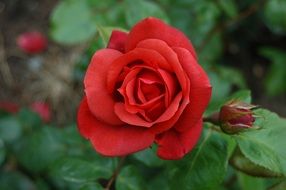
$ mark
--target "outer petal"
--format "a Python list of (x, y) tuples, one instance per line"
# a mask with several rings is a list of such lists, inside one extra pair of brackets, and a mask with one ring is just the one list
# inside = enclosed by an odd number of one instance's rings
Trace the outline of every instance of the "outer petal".
[(181, 158), (191, 150), (195, 145), (199, 139), (202, 129), (202, 120), (199, 120), (194, 126), (190, 126), (189, 130), (182, 133), (176, 131), (176, 130), (172, 129), (164, 133), (159, 135), (156, 137), (156, 141), (158, 145), (158, 149), (157, 154), (160, 158), (170, 160), (174, 160), (179, 159)]
[(117, 58), (122, 55), (119, 51), (114, 50), (110, 49), (104, 49), (96, 52), (93, 57), (91, 62), (87, 70), (84, 81), (85, 88), (85, 92), (87, 97), (88, 104), (91, 111), (99, 120), (113, 125), (118, 125), (124, 123), (115, 115), (114, 111), (114, 105), (115, 103), (111, 94), (107, 90), (107, 86), (106, 82), (107, 72), (111, 63)]
[(103, 155), (108, 156), (122, 156), (136, 152), (144, 149), (148, 147), (153, 143), (154, 139), (154, 135), (147, 130), (138, 127), (132, 126), (118, 126), (108, 125), (97, 120), (92, 114), (89, 109), (86, 98), (84, 98), (81, 103), (78, 112), (77, 120), (78, 126), (79, 131), (85, 138), (90, 139), (96, 151)]
[(109, 48), (117, 50), (121, 52), (124, 52), (125, 48), (125, 44), (127, 39), (128, 33), (117, 30), (113, 30), (107, 46), (107, 48)]
[(185, 110), (183, 115), (180, 118), (179, 122), (183, 123), (178, 125), (175, 128), (179, 131), (183, 131), (188, 130), (189, 126), (194, 125), (202, 116), (206, 108), (211, 97), (211, 85), (208, 78), (207, 74), (205, 72), (190, 53), (186, 49), (182, 48), (173, 48), (176, 53), (181, 64), (188, 76), (190, 80), (190, 103)]
[(159, 19), (150, 17), (141, 21), (134, 26), (131, 30), (128, 36), (128, 38), (126, 44), (126, 51), (129, 51), (135, 48), (138, 43), (143, 40), (148, 39), (159, 39), (165, 41), (169, 46), (174, 47), (174, 46), (178, 47), (182, 47), (188, 49), (196, 59), (196, 54), (192, 45), (188, 38), (180, 31), (166, 24)]
[(181, 89), (182, 87), (183, 96), (188, 96), (189, 94), (189, 89), (190, 87), (188, 81), (189, 80), (183, 68), (178, 59), (177, 55), (173, 50), (173, 49), (168, 46), (164, 41), (156, 39), (147, 39), (138, 43), (137, 48), (144, 48), (157, 51), (161, 55), (166, 59), (171, 67), (173, 72), (175, 73), (178, 80), (180, 84)]

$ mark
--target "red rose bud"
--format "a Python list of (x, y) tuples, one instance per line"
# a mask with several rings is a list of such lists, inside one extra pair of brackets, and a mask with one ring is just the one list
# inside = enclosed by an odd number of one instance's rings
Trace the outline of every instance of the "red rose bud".
[(222, 130), (227, 133), (232, 134), (237, 133), (246, 129), (252, 127), (255, 120), (255, 118), (253, 114), (252, 109), (256, 108), (257, 106), (238, 101), (231, 101), (223, 106), (220, 111), (219, 118), (219, 122), (220, 120)]
[(41, 118), (45, 123), (46, 121), (46, 123), (51, 121), (51, 114), (50, 107), (47, 103), (41, 102), (36, 102), (32, 103), (30, 107), (34, 112), (38, 113)]
[(22, 51), (29, 54), (34, 54), (39, 53), (45, 50), (47, 46), (47, 41), (46, 37), (42, 34), (36, 31), (32, 32), (27, 32), (20, 35), (17, 39), (17, 44)]

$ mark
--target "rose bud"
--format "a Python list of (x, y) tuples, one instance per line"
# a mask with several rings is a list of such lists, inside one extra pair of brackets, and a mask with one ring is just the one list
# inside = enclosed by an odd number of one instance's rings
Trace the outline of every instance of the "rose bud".
[(29, 54), (34, 54), (39, 53), (45, 50), (47, 46), (47, 40), (45, 36), (41, 33), (36, 31), (32, 32), (27, 32), (20, 35), (17, 39), (17, 44), (22, 51)]
[(219, 119), (221, 126), (222, 130), (227, 133), (232, 134), (237, 133), (246, 129), (253, 127), (253, 124), (255, 120), (254, 114), (252, 110), (253, 109), (257, 107), (257, 106), (238, 101), (230, 101), (230, 102), (224, 105), (221, 109), (219, 115)]
[(150, 17), (141, 21), (131, 28), (129, 33), (121, 31), (113, 31), (109, 40), (107, 47), (95, 52), (89, 65), (84, 80), (85, 95), (78, 109), (77, 122), (79, 131), (84, 138), (90, 140), (95, 150), (99, 153), (106, 156), (124, 156), (148, 148), (154, 143), (158, 144), (157, 155), (163, 159), (179, 159), (192, 150), (198, 141), (202, 131), (202, 116), (207, 106), (211, 96), (211, 86), (207, 75), (198, 62), (196, 53), (191, 42), (182, 32), (158, 19)]
[(51, 114), (50, 107), (47, 103), (41, 102), (35, 102), (30, 105), (31, 110), (38, 114), (45, 123), (46, 121), (46, 123), (51, 121)]

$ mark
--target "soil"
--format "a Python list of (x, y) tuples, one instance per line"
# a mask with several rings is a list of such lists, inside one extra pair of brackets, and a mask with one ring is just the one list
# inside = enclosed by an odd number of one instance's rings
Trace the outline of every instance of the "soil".
[(0, 101), (8, 101), (16, 103), (22, 106), (28, 106), (35, 101), (44, 101), (51, 105), (54, 120), (59, 124), (63, 124), (68, 121), (72, 121), (71, 118), (75, 118), (75, 111), (82, 95), (81, 93), (80, 86), (74, 83), (73, 76), (73, 66), (79, 56), (84, 49), (82, 46), (76, 47), (63, 47), (49, 39), (47, 51), (36, 55), (28, 55), (24, 53), (17, 47), (16, 40), (21, 33), (32, 31), (39, 31), (49, 37), (49, 17), (53, 8), (58, 2), (58, 0), (0, 0), (0, 60), (1, 64), (0, 71)]

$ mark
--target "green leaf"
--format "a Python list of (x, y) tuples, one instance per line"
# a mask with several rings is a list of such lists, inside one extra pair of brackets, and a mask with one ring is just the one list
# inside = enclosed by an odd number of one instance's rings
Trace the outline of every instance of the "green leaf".
[(93, 181), (100, 178), (108, 178), (112, 175), (112, 171), (108, 170), (105, 165), (96, 164), (79, 158), (71, 157), (64, 157), (60, 159), (53, 166), (52, 174), (57, 177), (71, 182), (81, 183), (86, 182)]
[(275, 185), (268, 189), (269, 190), (285, 190), (286, 188), (286, 180), (283, 181)]
[(239, 148), (237, 148), (232, 155), (230, 161), (229, 161), (232, 166), (238, 170), (252, 176), (257, 177), (281, 177), (281, 174), (278, 174), (270, 170), (256, 164), (251, 161), (244, 156), (241, 152)]
[[(220, 134), (222, 138), (226, 141), (227, 145), (227, 157), (228, 161), (229, 159), (235, 150), (236, 146), (237, 148), (237, 144), (236, 142), (231, 136), (224, 133), (223, 133), (221, 134)], [(216, 127), (220, 127), (218, 126), (213, 126)]]
[(93, 36), (96, 32), (96, 25), (92, 17), (93, 17), (91, 8), (88, 6), (87, 1), (81, 0), (63, 0), (56, 6), (52, 13), (51, 18), (52, 27), (51, 28), (51, 35), (54, 40), (60, 43), (69, 44), (73, 44), (85, 41)]
[(228, 16), (232, 18), (236, 16), (237, 16), (238, 12), (236, 4), (237, 3), (233, 0), (218, 0), (218, 2), (220, 6), (220, 7), (226, 14)]
[(246, 88), (246, 83), (244, 77), (239, 70), (234, 68), (223, 66), (224, 67), (219, 67), (219, 72), (223, 79), (224, 78), (225, 80), (229, 80), (230, 83), (237, 86), (237, 87), (242, 88)]
[[(215, 112), (218, 112), (222, 106), (226, 103), (231, 100), (237, 100), (242, 101), (247, 103), (251, 103), (251, 91), (249, 90), (239, 90), (233, 94), (227, 97), (228, 96), (219, 97), (221, 98), (213, 96), (209, 105), (205, 113), (206, 117), (207, 116)], [(214, 88), (213, 89), (219, 84), (214, 83), (212, 83), (216, 85), (212, 87)], [(216, 91), (218, 91), (217, 89)], [(223, 83), (222, 84), (223, 86)]]
[(16, 171), (1, 171), (0, 176), (0, 189), (3, 190), (32, 190), (37, 188), (35, 186), (29, 178), (20, 173)]
[(267, 93), (272, 96), (278, 95), (283, 93), (286, 92), (286, 82), (285, 84), (286, 76), (286, 66), (285, 61), (286, 63), (286, 58), (285, 51), (280, 50), (273, 48), (267, 47), (260, 49), (260, 53), (264, 56), (271, 60), (271, 64), (270, 69), (267, 74), (265, 82), (265, 85)]
[(104, 190), (104, 188), (98, 183), (93, 183), (95, 182), (91, 183), (88, 183), (82, 186), (79, 190)]
[(2, 118), (0, 121), (0, 138), (10, 143), (10, 142), (14, 141), (20, 137), (22, 132), (22, 129), (19, 122), (15, 117), (9, 116), (8, 117)]
[(6, 155), (6, 150), (4, 145), (4, 141), (3, 143), (2, 139), (0, 139), (0, 166), (1, 166), (5, 159)]
[[(188, 1), (182, 1), (174, 3), (170, 3), (170, 6), (168, 10), (168, 14), (170, 14), (171, 19), (171, 23), (183, 30), (190, 38), (195, 47), (200, 47), (207, 37), (209, 32), (213, 29), (217, 22), (221, 12), (220, 10), (214, 1), (204, 0), (196, 1), (190, 0)], [(212, 49), (215, 51), (217, 49)]]
[(285, 34), (286, 30), (286, 1), (284, 0), (270, 0), (272, 1), (267, 1), (267, 2), (264, 8), (264, 20), (265, 22), (269, 27), (272, 31), (278, 34)]
[(41, 127), (42, 123), (42, 120), (40, 116), (36, 113), (26, 108), (22, 109), (17, 114), (17, 118), (18, 118), (21, 125), (25, 130), (29, 131), (33, 131), (33, 130), (38, 128)]
[(264, 180), (261, 178), (253, 177), (240, 172), (238, 174), (238, 181), (241, 188), (241, 190), (251, 190), (255, 189), (259, 190), (266, 189), (266, 185)]
[(118, 27), (108, 27), (100, 26), (98, 25), (97, 27), (99, 34), (103, 41), (105, 47), (106, 47), (109, 41), (111, 34), (113, 30), (117, 30), (125, 32), (127, 32), (126, 30)]
[(29, 135), (24, 138), (16, 145), (15, 149), (15, 153), (19, 161), (24, 167), (33, 172), (40, 172), (46, 169), (56, 160), (64, 154), (64, 147), (62, 143), (57, 138), (59, 130), (51, 127), (47, 126)]
[(91, 149), (90, 147), (90, 143), (80, 136), (78, 130), (75, 123), (74, 125), (63, 127), (65, 128), (60, 129), (58, 133), (57, 134), (57, 139), (59, 142), (60, 143), (64, 145), (65, 149), (65, 153), (71, 156), (81, 156), (87, 152), (84, 151)]
[(250, 160), (250, 161), (271, 171), (282, 174), (286, 175), (286, 141), (284, 140), (286, 135), (286, 121), (278, 117), (278, 115), (267, 110), (263, 109), (259, 109), (255, 111), (255, 114), (259, 116), (254, 124), (261, 129), (255, 130), (249, 130), (240, 134), (235, 136), (239, 146), (244, 156)]
[(136, 167), (131, 165), (123, 168), (117, 178), (116, 183), (116, 189), (119, 190), (145, 190), (146, 188), (145, 184), (143, 180), (142, 176), (136, 168)]
[(162, 166), (164, 163), (164, 161), (158, 158), (157, 154), (156, 156), (156, 151), (154, 147), (154, 146), (151, 148), (149, 148), (134, 154), (133, 155), (136, 159), (142, 162), (146, 165), (150, 167), (155, 167)]
[(143, 0), (124, 0), (125, 11), (125, 15), (127, 23), (130, 27), (137, 23), (139, 21), (147, 17), (149, 17), (151, 16), (159, 18), (163, 20), (168, 21), (167, 15), (165, 13), (155, 2)]
[(180, 189), (189, 190), (193, 189), (200, 190), (211, 189), (218, 186), (223, 180), (226, 172), (227, 164), (227, 146), (226, 142), (220, 135), (220, 134), (210, 129), (205, 129), (204, 134), (198, 146), (192, 151), (190, 155), (185, 157), (183, 161), (178, 162), (179, 166), (175, 166), (173, 170), (170, 171), (171, 186), (171, 190), (175, 190)]
[(170, 190), (170, 188), (168, 184), (167, 182), (166, 184), (166, 179), (168, 179), (168, 177), (165, 171), (161, 171), (155, 176), (153, 176), (149, 181), (148, 179), (147, 190), (160, 190), (158, 189), (166, 190)]
[(222, 54), (223, 49), (221, 33), (217, 33), (213, 35), (207, 44), (204, 44), (204, 47), (200, 47), (200, 46), (198, 47), (203, 49), (198, 49), (197, 54), (198, 52), (199, 62), (199, 63), (205, 67), (210, 67), (211, 65), (215, 65)]

